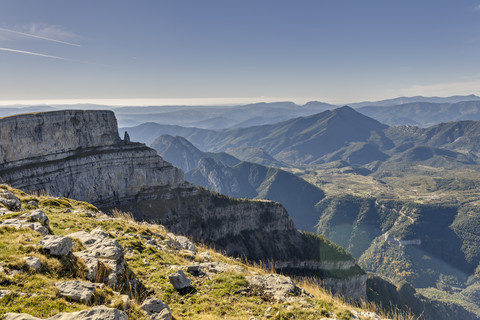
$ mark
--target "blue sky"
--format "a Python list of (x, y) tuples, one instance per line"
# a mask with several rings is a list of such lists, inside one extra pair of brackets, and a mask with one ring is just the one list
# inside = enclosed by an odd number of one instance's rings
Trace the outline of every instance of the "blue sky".
[(377, 0), (313, 0), (309, 1), (257, 0), (228, 1), (192, 0), (152, 1), (92, 0), (73, 1), (1, 0), (0, 8), (0, 104), (23, 100), (42, 101), (60, 100), (67, 101), (114, 102), (118, 104), (153, 103), (157, 99), (183, 99), (187, 101), (268, 101), (285, 99), (302, 102), (314, 99), (334, 103), (341, 103), (416, 95), (443, 96), (458, 94), (480, 94), (480, 0)]

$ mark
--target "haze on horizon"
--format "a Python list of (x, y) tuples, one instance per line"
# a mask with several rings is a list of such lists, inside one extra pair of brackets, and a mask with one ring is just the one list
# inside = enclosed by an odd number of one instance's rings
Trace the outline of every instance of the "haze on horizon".
[(47, 2), (4, 0), (0, 13), (0, 105), (19, 103), (92, 103), (145, 105), (155, 101), (176, 101), (180, 104), (209, 104), (265, 102), (290, 100), (299, 103), (316, 100), (334, 104), (393, 98), (400, 96), (442, 96), (480, 94), (480, 35), (480, 0), (438, 1), (354, 1), (219, 1), (151, 1), (137, 2), (118, 0), (68, 2), (57, 0)]

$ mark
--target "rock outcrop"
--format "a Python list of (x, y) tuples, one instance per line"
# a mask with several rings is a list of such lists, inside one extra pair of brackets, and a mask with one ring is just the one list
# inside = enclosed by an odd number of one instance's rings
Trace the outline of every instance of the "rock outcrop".
[(70, 281), (65, 281), (56, 283), (55, 285), (59, 292), (59, 296), (65, 297), (74, 301), (78, 301), (86, 304), (89, 302), (95, 292), (95, 286), (93, 283), (75, 280)]
[[(74, 255), (84, 260), (87, 267), (87, 279), (91, 281), (102, 282), (106, 282), (110, 287), (115, 288), (118, 282), (118, 277), (124, 273), (126, 269), (123, 250), (120, 244), (114, 239), (110, 238), (107, 233), (100, 229), (95, 229), (89, 233), (82, 231), (69, 234), (68, 236), (75, 239), (79, 239), (86, 247), (86, 249), (80, 252), (75, 252)], [(111, 271), (107, 274), (101, 275), (102, 264), (107, 267)]]
[(122, 141), (118, 134), (117, 123), (112, 111), (94, 111), (66, 110), (14, 116), (0, 119), (0, 180), (27, 191), (41, 191), (54, 195), (69, 197), (98, 204), (113, 203), (134, 197), (144, 186), (161, 185), (177, 186), (184, 183), (182, 172), (156, 155), (155, 151), (142, 144)]
[[(108, 308), (104, 306), (96, 306), (89, 310), (85, 310), (71, 313), (61, 313), (47, 319), (45, 320), (128, 320), (127, 314), (123, 311), (118, 310), (113, 308)], [(6, 313), (4, 320), (43, 320), (40, 318), (34, 317), (30, 315), (22, 313)]]

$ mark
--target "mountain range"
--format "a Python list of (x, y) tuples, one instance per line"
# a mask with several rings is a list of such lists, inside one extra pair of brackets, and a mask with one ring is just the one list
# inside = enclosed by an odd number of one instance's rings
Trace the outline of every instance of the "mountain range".
[(325, 197), (324, 191), (289, 172), (276, 168), (268, 167), (258, 164), (239, 160), (225, 153), (202, 152), (185, 139), (181, 137), (173, 137), (166, 134), (157, 138), (152, 145), (161, 157), (185, 171), (185, 178), (189, 181), (206, 188), (235, 198), (266, 199), (273, 200), (281, 203), (287, 210), (299, 229), (309, 231), (314, 231), (314, 226), (318, 219), (314, 209), (315, 204)]

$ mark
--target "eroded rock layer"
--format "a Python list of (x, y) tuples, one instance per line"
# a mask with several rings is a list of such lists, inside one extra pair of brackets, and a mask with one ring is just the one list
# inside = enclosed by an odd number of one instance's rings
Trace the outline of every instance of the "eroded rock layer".
[(158, 156), (155, 151), (142, 144), (122, 141), (119, 136), (115, 117), (112, 111), (89, 111), (68, 110), (15, 116), (0, 119), (0, 180), (27, 191), (42, 191), (48, 194), (68, 197), (100, 204), (113, 204), (134, 196), (146, 186), (161, 185), (177, 186), (184, 183), (183, 172)]

